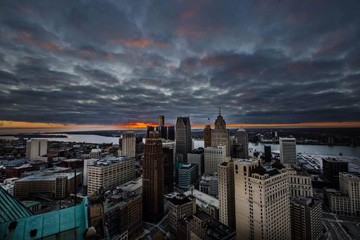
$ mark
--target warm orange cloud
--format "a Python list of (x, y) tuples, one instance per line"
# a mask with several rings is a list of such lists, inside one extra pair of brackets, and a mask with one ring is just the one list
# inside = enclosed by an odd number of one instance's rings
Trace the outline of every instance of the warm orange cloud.
[(34, 45), (43, 49), (48, 50), (54, 52), (56, 52), (60, 50), (58, 47), (58, 44), (54, 42), (42, 42), (35, 39), (34, 38), (31, 33), (23, 32), (19, 35), (18, 35), (16, 39), (21, 42), (26, 44), (33, 45)]
[(185, 36), (194, 37), (200, 37), (204, 35), (204, 32), (194, 27), (180, 27), (176, 30), (176, 34), (181, 37), (187, 37)]
[[(0, 133), (8, 133), (31, 132), (48, 132), (71, 131), (84, 131), (107, 130), (134, 129), (146, 129), (147, 126), (151, 126), (156, 127), (158, 123), (150, 122), (139, 122), (121, 123), (112, 125), (98, 124), (73, 124), (51, 123), (33, 122), (11, 121), (0, 121)], [(227, 124), (228, 128), (278, 128), (319, 128), (330, 127), (328, 128), (337, 127), (360, 127), (360, 121), (354, 121), (352, 122), (318, 122), (300, 123), (278, 124), (255, 124), (235, 123), (231, 123)], [(206, 124), (193, 124), (191, 128), (204, 128)], [(168, 126), (174, 126), (172, 125), (165, 125)], [(213, 125), (210, 126), (214, 127)]]

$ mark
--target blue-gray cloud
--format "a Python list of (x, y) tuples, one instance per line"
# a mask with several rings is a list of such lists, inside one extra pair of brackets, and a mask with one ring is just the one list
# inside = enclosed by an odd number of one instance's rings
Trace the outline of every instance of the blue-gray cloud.
[(216, 1), (206, 0), (184, 1), (145, 1), (139, 0), (109, 1), (6, 1), (0, 0), (0, 107), (2, 120), (74, 123), (95, 123), (106, 124), (133, 121), (154, 121), (157, 115), (162, 114), (173, 124), (177, 115), (190, 115), (193, 123), (204, 123), (208, 117), (216, 115), (217, 107), (222, 107), (227, 122), (260, 123), (288, 123), (322, 121), (360, 121), (360, 19), (357, 12), (360, 7), (359, 1), (264, 1)]

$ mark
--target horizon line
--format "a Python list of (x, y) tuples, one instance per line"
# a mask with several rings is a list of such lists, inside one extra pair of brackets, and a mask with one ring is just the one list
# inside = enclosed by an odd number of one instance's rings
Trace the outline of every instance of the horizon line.
[[(126, 123), (108, 124), (77, 124), (34, 122), (0, 120), (0, 133), (42, 132), (47, 131), (45, 132), (77, 131), (112, 130), (141, 129), (146, 129), (147, 126), (151, 126), (155, 127), (159, 125), (154, 122), (141, 122), (139, 121)], [(360, 121), (334, 121), (330, 122), (317, 122), (295, 123), (256, 123), (254, 124), (250, 123), (230, 123), (226, 124), (228, 128), (356, 128), (360, 127)], [(213, 124), (192, 124), (191, 127), (195, 129), (203, 128), (207, 125), (214, 127)], [(165, 124), (165, 126), (175, 126), (175, 124)]]

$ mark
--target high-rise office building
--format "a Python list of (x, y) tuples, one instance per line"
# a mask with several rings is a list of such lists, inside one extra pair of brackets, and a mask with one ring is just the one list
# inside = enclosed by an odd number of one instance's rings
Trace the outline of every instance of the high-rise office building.
[(187, 159), (188, 163), (191, 163), (198, 164), (199, 168), (199, 175), (202, 175), (204, 172), (204, 150), (203, 148), (199, 148), (197, 149), (193, 149), (190, 154), (189, 152), (187, 155)]
[(30, 159), (31, 161), (33, 160), (37, 160), (37, 158), (46, 154), (47, 154), (47, 139), (31, 139), (27, 141), (26, 148), (26, 158)]
[(294, 138), (281, 138), (279, 139), (280, 149), (280, 160), (282, 164), (287, 164), (294, 165), (294, 167), (297, 163), (296, 150), (296, 139)]
[(211, 129), (210, 125), (206, 125), (206, 127), (204, 129), (204, 145), (205, 149), (206, 147), (210, 147), (211, 145)]
[(168, 126), (167, 129), (167, 139), (171, 140), (175, 140), (175, 127), (173, 126)]
[(156, 129), (152, 126), (147, 126), (147, 131), (146, 138), (149, 138), (150, 136), (150, 132), (156, 131), (154, 130)]
[(290, 196), (293, 197), (298, 197), (302, 196), (313, 197), (313, 189), (311, 179), (311, 177), (306, 171), (299, 167), (295, 167), (297, 168), (289, 168), (285, 170), (289, 173), (289, 186)]
[(306, 239), (317, 240), (321, 238), (323, 234), (322, 229), (322, 206), (321, 201), (314, 199), (310, 197), (298, 197), (296, 198), (292, 198), (290, 203), (291, 215), (291, 228), (292, 238), (290, 239), (299, 240)]
[(360, 174), (356, 172), (340, 172), (339, 175), (340, 188), (339, 191), (332, 189), (325, 188), (325, 201), (333, 213), (343, 215), (356, 216), (360, 216)]
[(186, 196), (182, 194), (170, 198), (169, 203), (169, 224), (170, 232), (175, 235), (176, 235), (178, 222), (181, 218), (192, 216), (196, 211), (196, 198), (195, 198), (191, 196)]
[(164, 126), (165, 122), (165, 119), (163, 115), (159, 115), (158, 118), (158, 124), (159, 128), (160, 126)]
[(188, 117), (179, 117), (177, 118), (176, 129), (176, 154), (179, 162), (187, 162), (187, 153), (190, 153), (192, 149), (191, 129), (190, 118)]
[(281, 239), (286, 240), (291, 238), (290, 209), (288, 174), (286, 170), (281, 170), (275, 169), (269, 166), (264, 167), (260, 165), (260, 161), (255, 161), (242, 159), (234, 160), (235, 205), (236, 223), (236, 233), (237, 239)]
[(323, 173), (326, 178), (330, 181), (332, 186), (336, 189), (339, 185), (339, 173), (342, 172), (348, 172), (348, 162), (346, 162), (333, 158), (327, 157), (329, 158), (324, 158), (322, 159), (323, 167)]
[(219, 221), (230, 228), (235, 229), (235, 199), (234, 176), (234, 161), (227, 161), (222, 163), (218, 167), (218, 186), (219, 208)]
[(236, 133), (236, 138), (237, 144), (241, 146), (242, 148), (242, 150), (241, 157), (239, 158), (246, 159), (248, 158), (248, 135), (245, 129), (241, 128), (242, 129), (238, 129)]
[(201, 178), (200, 182), (199, 183), (199, 190), (204, 193), (213, 197), (218, 198), (218, 177), (217, 173), (213, 173), (211, 174), (204, 174)]
[(208, 174), (211, 173), (216, 172), (218, 169), (218, 165), (225, 161), (226, 155), (226, 146), (224, 145), (220, 145), (216, 147), (208, 147), (204, 149), (204, 173)]
[(229, 131), (230, 130), (226, 129), (226, 123), (224, 119), (221, 114), (220, 110), (219, 109), (219, 114), (216, 119), (214, 125), (215, 125), (215, 129), (212, 129), (211, 132), (211, 146), (218, 146), (221, 144), (225, 146), (226, 154), (226, 156), (230, 156), (230, 136)]
[(113, 189), (119, 185), (134, 179), (136, 178), (135, 165), (135, 159), (128, 157), (108, 157), (96, 161), (91, 164), (93, 165), (87, 165), (87, 174), (88, 172), (87, 181), (87, 185), (88, 189), (87, 191), (88, 195), (90, 195), (101, 188), (105, 190)]
[(164, 147), (163, 145), (164, 164), (164, 194), (167, 194), (173, 192), (174, 178), (174, 160), (173, 155), (174, 155), (173, 151), (173, 147), (169, 145), (165, 145)]
[(136, 145), (135, 132), (133, 131), (125, 131), (127, 132), (123, 132), (122, 147), (122, 155), (125, 156), (131, 157), (135, 157)]
[(192, 185), (196, 183), (198, 179), (198, 166), (199, 165), (195, 164), (187, 163), (189, 164), (184, 164), (179, 168), (177, 170), (177, 184), (179, 188), (187, 189), (188, 188)]
[(159, 137), (159, 134), (156, 132), (150, 132), (149, 136), (146, 140), (144, 154), (144, 158), (142, 163), (143, 173), (143, 200), (144, 212), (143, 216), (145, 221), (156, 222), (160, 220), (163, 216), (164, 212), (164, 199), (163, 201), (164, 193), (164, 159), (162, 145), (162, 141)]
[(270, 163), (272, 159), (271, 146), (269, 145), (264, 145), (265, 158), (265, 162), (268, 163)]

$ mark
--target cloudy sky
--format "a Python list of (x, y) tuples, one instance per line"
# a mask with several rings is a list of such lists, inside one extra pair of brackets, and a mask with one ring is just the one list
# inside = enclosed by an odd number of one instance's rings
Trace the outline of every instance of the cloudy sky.
[(174, 123), (177, 115), (190, 115), (193, 124), (207, 123), (208, 116), (213, 121), (220, 106), (227, 122), (256, 124), (351, 121), (360, 121), (360, 1), (301, 0), (255, 1), (166, 0), (162, 1), (141, 0), (87, 1), (40, 1), (0, 1), (0, 120), (6, 121), (37, 122), (71, 124), (114, 124), (132, 122), (154, 122), (159, 114), (165, 115), (167, 123)]

